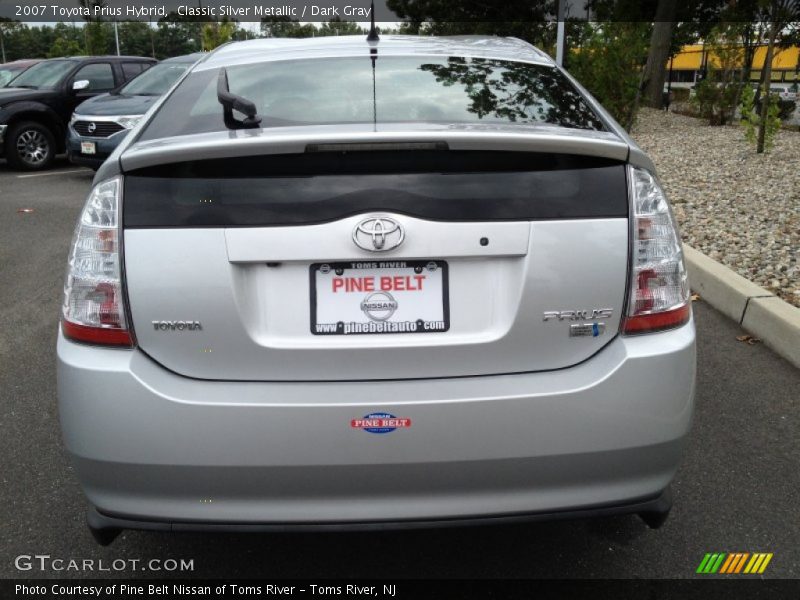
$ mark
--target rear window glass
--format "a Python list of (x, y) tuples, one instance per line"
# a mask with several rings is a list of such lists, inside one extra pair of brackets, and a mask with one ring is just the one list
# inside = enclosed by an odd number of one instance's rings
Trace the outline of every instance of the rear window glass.
[[(400, 122), (534, 124), (544, 123), (579, 129), (603, 130), (602, 122), (565, 77), (551, 66), (498, 60), (456, 57), (378, 57), (374, 71), (370, 57), (353, 57), (266, 62), (228, 67), (229, 90), (254, 102), (262, 119), (262, 127), (298, 126), (327, 124)], [(148, 125), (141, 138), (145, 140), (182, 135), (225, 130), (222, 108), (216, 96), (218, 69), (194, 72), (183, 81)]]

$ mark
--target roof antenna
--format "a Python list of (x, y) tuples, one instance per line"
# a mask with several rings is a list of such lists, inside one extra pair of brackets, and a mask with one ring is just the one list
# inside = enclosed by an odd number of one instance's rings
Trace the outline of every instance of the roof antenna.
[(375, 20), (374, 0), (371, 0), (371, 5), (370, 12), (371, 20), (370, 29), (367, 38), (367, 42), (376, 42), (380, 39), (376, 29)]

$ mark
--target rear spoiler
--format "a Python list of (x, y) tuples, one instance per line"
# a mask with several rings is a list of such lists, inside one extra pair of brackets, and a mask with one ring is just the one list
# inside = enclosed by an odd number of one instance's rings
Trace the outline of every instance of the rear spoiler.
[(613, 133), (564, 129), (556, 127), (515, 131), (450, 130), (446, 129), (374, 132), (371, 125), (362, 131), (349, 126), (347, 132), (339, 128), (315, 127), (293, 128), (290, 134), (278, 127), (265, 132), (259, 129), (216, 132), (161, 139), (135, 143), (124, 151), (120, 159), (122, 170), (127, 172), (156, 165), (199, 160), (278, 154), (299, 154), (330, 145), (339, 146), (373, 144), (417, 144), (421, 147), (429, 147), (433, 144), (443, 149), (473, 151), (512, 151), (552, 153), (599, 157), (623, 161), (628, 159), (630, 146)]

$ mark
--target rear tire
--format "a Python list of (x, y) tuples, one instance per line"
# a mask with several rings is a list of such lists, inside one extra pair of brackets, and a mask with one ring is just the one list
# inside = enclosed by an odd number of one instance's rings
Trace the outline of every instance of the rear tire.
[(5, 143), (7, 161), (14, 169), (28, 171), (35, 171), (47, 169), (51, 166), (55, 157), (56, 149), (55, 139), (51, 131), (45, 126), (36, 122), (28, 121), (15, 124), (10, 129)]

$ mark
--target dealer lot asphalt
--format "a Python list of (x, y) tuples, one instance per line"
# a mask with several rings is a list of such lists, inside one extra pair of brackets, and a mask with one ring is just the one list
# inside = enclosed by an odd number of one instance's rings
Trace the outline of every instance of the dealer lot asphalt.
[[(480, 577), (510, 578), (565, 577), (692, 578), (705, 552), (774, 552), (774, 557), (763, 577), (800, 577), (800, 372), (761, 344), (750, 345), (735, 339), (745, 332), (700, 300), (694, 304), (698, 335), (698, 370), (697, 407), (691, 440), (673, 487), (676, 505), (665, 527), (651, 532), (635, 516), (595, 520), (375, 533), (173, 534), (125, 532), (108, 548), (97, 547), (84, 524), (85, 502), (61, 444), (55, 395), (55, 338), (66, 255), (77, 215), (94, 174), (60, 161), (54, 171), (28, 176), (13, 172), (0, 160), (0, 507), (0, 577), (165, 577), (304, 577), (327, 578)], [(194, 559), (194, 572), (90, 571), (16, 570), (15, 556), (37, 554), (60, 558), (110, 562), (116, 559)]]

